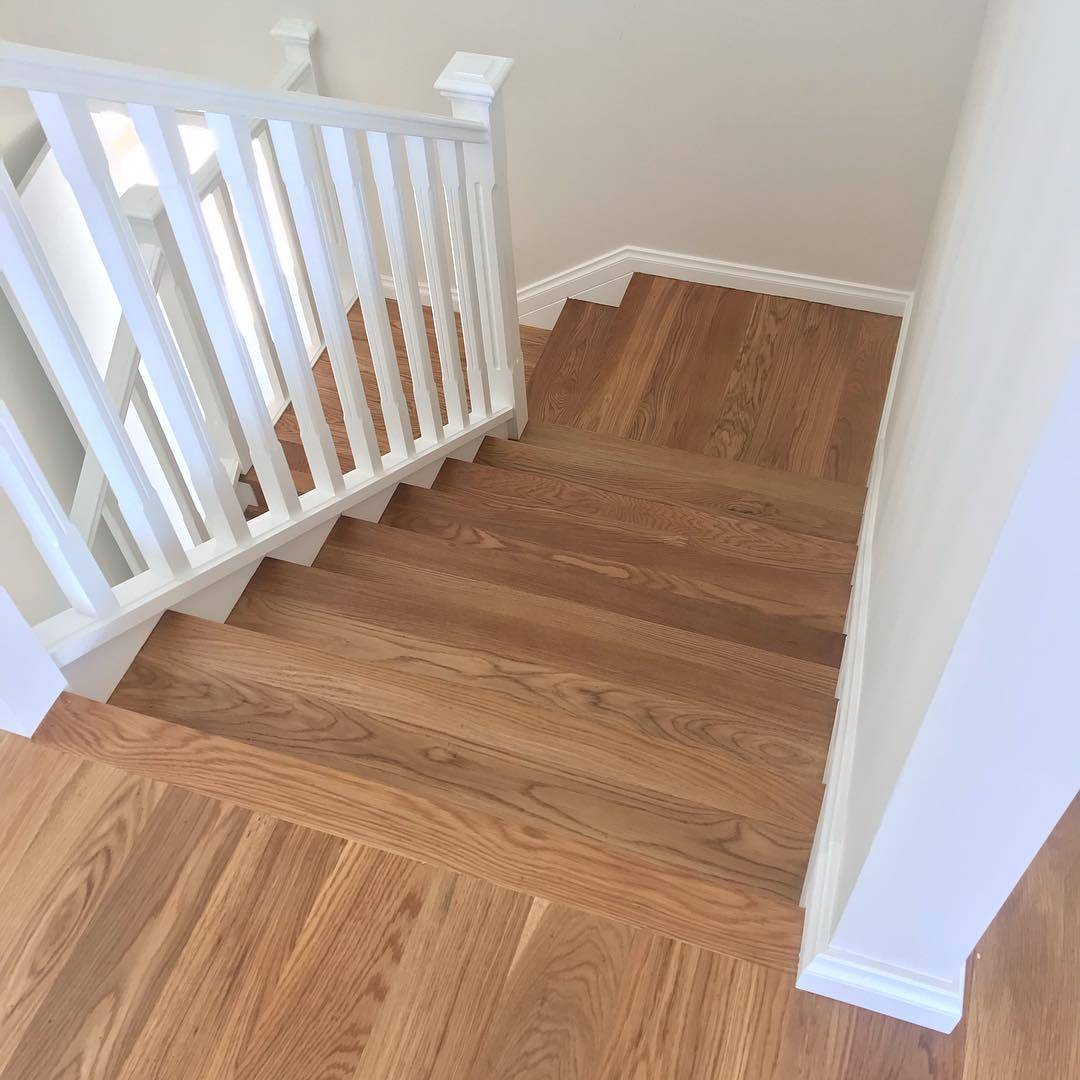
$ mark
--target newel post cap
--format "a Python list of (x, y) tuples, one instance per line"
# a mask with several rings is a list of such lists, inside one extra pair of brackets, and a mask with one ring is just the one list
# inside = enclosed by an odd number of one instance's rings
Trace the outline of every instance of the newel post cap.
[(298, 46), (308, 49), (318, 34), (318, 26), (313, 20), (301, 18), (282, 18), (275, 23), (269, 32), (271, 36), (285, 46)]
[(496, 98), (514, 63), (510, 58), (465, 52), (457, 52), (434, 83), (434, 88), (449, 99), (490, 103)]

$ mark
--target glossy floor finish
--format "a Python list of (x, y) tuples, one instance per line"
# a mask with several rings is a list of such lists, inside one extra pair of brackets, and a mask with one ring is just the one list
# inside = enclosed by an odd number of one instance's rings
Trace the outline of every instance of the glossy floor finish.
[(381, 850), (6, 735), (0, 739), (0, 781), (5, 813), (0, 834), (0, 1005), (0, 1078), (95, 1077), (131, 1080), (258, 1078), (666, 1080), (1038, 1080), (1076, 1076), (1080, 1052), (1075, 1013), (1079, 929), (1071, 911), (1080, 863), (1080, 803), (1072, 807), (997, 919), (972, 959), (965, 1021), (949, 1038), (793, 991), (789, 975)]
[(1073, 1007), (1079, 933), (1070, 915), (1080, 843), (1080, 810), (1073, 808), (973, 957), (965, 1023), (949, 1038), (793, 990), (802, 919), (798, 901), (818, 811), (868, 459), (884, 391), (896, 320), (638, 276), (619, 310), (571, 302), (529, 372), (533, 421), (520, 442), (486, 439), (473, 462), (446, 461), (431, 490), (401, 485), (378, 523), (340, 519), (311, 567), (265, 559), (224, 625), (166, 613), (107, 705), (63, 695), (34, 740), (0, 739), (0, 1078), (407, 1080), (1002, 1080), (1079, 1075)]

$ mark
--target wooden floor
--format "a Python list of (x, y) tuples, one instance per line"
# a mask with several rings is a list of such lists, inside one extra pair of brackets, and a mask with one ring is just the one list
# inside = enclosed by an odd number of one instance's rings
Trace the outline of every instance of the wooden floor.
[(635, 274), (619, 309), (569, 300), (531, 384), (531, 419), (798, 473), (853, 483), (865, 483), (899, 329), (899, 319), (820, 304), (711, 287)]
[(1073, 917), (1080, 855), (1080, 801), (1071, 808), (985, 937), (972, 960), (965, 1020), (952, 1037), (941, 1036), (793, 990), (789, 975), (469, 876), (455, 873), (6, 735), (0, 739), (0, 780), (4, 811), (0, 833), (0, 1076), (3, 1080), (90, 1077), (154, 1080), (301, 1078), (496, 1080), (878, 1080), (1059, 1080), (1080, 1075), (1080, 1030), (1075, 1022), (1080, 922)]
[[(378, 524), (341, 519), (311, 568), (266, 559), (224, 625), (168, 612), (106, 706), (65, 694), (31, 742), (0, 738), (0, 1079), (597, 1080), (1019, 1080), (1080, 1076), (1080, 1039), (1074, 1022), (1080, 922), (1070, 917), (1080, 855), (1080, 806), (1073, 807), (972, 958), (965, 1021), (949, 1038), (793, 990), (802, 916), (797, 903), (819, 806), (864, 483), (896, 334), (896, 319), (638, 276), (619, 310), (570, 301), (552, 335), (530, 334), (530, 426), (521, 442), (486, 439), (473, 463), (447, 461), (431, 490), (400, 486)], [(331, 414), (335, 396), (325, 360), (316, 370)], [(278, 431), (290, 454), (300, 448), (287, 414)]]

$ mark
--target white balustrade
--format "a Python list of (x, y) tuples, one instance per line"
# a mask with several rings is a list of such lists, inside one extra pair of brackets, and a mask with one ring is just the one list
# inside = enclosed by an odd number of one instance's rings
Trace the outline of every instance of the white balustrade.
[[(35, 628), (40, 638), (63, 663), (203, 588), (202, 584), (267, 554), (502, 424), (519, 433), (526, 419), (510, 238), (499, 91), (510, 61), (458, 53), (436, 85), (453, 103), (454, 119), (385, 109), (318, 96), (309, 51), (313, 26), (291, 19), (274, 30), (288, 53), (287, 84), (310, 92), (256, 91), (151, 69), (0, 42), (0, 86), (27, 89), (123, 312), (111, 359), (96, 366), (6, 173), (0, 168), (0, 272), (88, 450), (70, 518), (57, 501), (10, 416), (0, 408), (0, 480), (74, 609)], [(126, 108), (158, 185), (124, 201), (118, 194), (90, 110), (103, 101)], [(134, 577), (116, 589), (109, 586), (89, 551), (98, 519), (111, 531)], [(315, 490), (300, 497), (274, 423), (291, 407)], [(252, 463), (269, 510), (249, 526), (236, 491), (237, 472)], [(205, 124), (217, 152), (192, 171), (180, 124)], [(349, 319), (357, 301), (375, 385), (366, 386)], [(344, 471), (325, 408), (328, 399), (356, 467)], [(400, 338), (388, 312), (384, 270), (391, 271), (400, 322)], [(365, 188), (373, 181), (380, 212), (371, 214)]]
[(230, 309), (224, 280), (191, 179), (175, 113), (168, 109), (132, 104), (130, 112), (140, 138), (151, 161), (176, 242), (223, 373), (269, 507), (291, 518), (300, 512), (299, 501), (280, 444), (277, 440), (252, 361)]
[(85, 99), (35, 90), (30, 96), (47, 138), (79, 204), (115, 292), (185, 458), (198, 497), (212, 533), (241, 542), (248, 534), (248, 526), (230, 481), (212, 443), (184, 365), (110, 177), (108, 164)]

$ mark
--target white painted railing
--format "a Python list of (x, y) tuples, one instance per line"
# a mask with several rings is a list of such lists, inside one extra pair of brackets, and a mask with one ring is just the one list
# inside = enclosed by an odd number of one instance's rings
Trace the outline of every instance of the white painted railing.
[[(54, 496), (9, 413), (0, 409), (0, 480), (72, 607), (36, 627), (38, 638), (61, 666), (399, 482), (401, 478), (503, 424), (516, 435), (527, 420), (517, 324), (499, 95), (510, 61), (459, 52), (435, 85), (452, 102), (453, 119), (385, 109), (300, 92), (247, 90), (172, 73), (0, 42), (0, 85), (27, 90), (122, 310), (128, 360), (102, 377), (6, 170), (0, 167), (0, 272), (101, 477), (77, 497), (75, 511), (110, 507), (113, 530), (134, 572), (130, 579), (110, 587), (95, 562), (85, 536)], [(181, 317), (164, 309), (154, 262), (140, 252), (140, 217), (119, 196), (90, 110), (105, 101), (126, 109), (157, 181), (143, 220), (197, 323), (184, 329)], [(354, 468), (343, 472), (312, 371), (311, 334), (328, 353)], [(275, 430), (276, 408), (287, 400), (294, 410), (314, 489), (299, 496)], [(386, 304), (387, 287), (375, 254), (380, 220), (403, 331), (411, 390), (403, 386)], [(269, 509), (248, 521), (234, 483), (237, 463), (253, 465)], [(214, 141), (215, 157), (192, 175), (180, 124), (205, 123)], [(122, 421), (129, 403), (147, 431), (165, 484), (151, 476)], [(362, 313), (375, 385), (365, 385), (347, 316), (354, 297)], [(237, 320), (237, 287), (255, 315), (257, 352)], [(430, 353), (422, 296), (431, 306), (438, 356)], [(282, 226), (297, 273), (290, 281), (281, 243)], [(225, 231), (215, 246), (207, 211)], [(380, 452), (376, 417), (385, 429), (389, 451)], [(162, 491), (182, 506), (183, 530)], [(437, 362), (446, 409), (441, 410), (433, 363)], [(456, 309), (460, 310), (465, 356), (458, 347)], [(232, 297), (223, 258), (233, 263)], [(106, 480), (116, 505), (100, 494)]]

